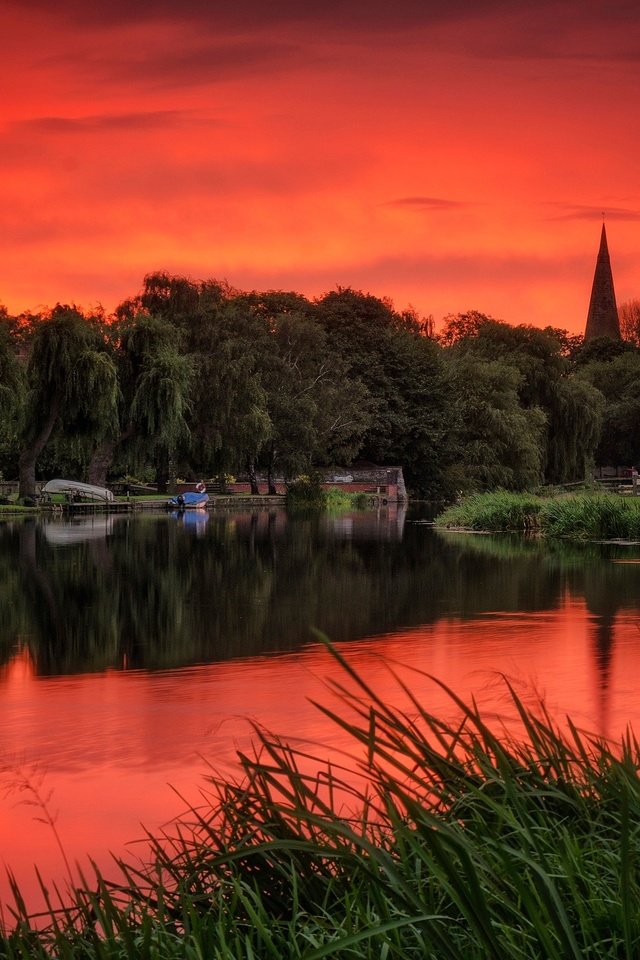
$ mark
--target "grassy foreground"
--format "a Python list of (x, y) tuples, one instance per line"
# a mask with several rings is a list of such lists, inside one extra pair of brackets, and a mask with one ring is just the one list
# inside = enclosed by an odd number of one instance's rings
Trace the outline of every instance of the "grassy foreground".
[[(634, 957), (640, 955), (640, 756), (638, 744), (628, 735), (616, 751), (570, 727), (562, 736), (544, 712), (531, 713), (506, 684), (524, 735), (516, 739), (489, 726), (478, 711), (448, 692), (459, 719), (449, 724), (432, 715), (401, 685), (410, 705), (406, 713), (389, 707), (342, 662), (352, 691), (337, 686), (340, 706), (337, 714), (319, 707), (351, 735), (359, 760), (346, 762), (344, 769), (312, 762), (308, 754), (258, 731), (259, 751), (241, 758), (244, 774), (237, 783), (212, 777), (202, 805), (170, 835), (152, 841), (152, 864), (145, 870), (123, 865), (127, 881), (113, 884), (97, 874), (66, 910), (53, 910), (39, 930), (19, 902), (14, 913), (15, 929), (0, 939), (0, 956), (12, 958), (203, 958), (237, 960), (248, 958), (381, 958), (451, 960), (554, 960)], [(356, 765), (362, 777), (353, 787)]]
[(618, 495), (580, 494), (544, 497), (523, 493), (496, 492), (473, 495), (444, 511), (436, 520), (438, 526), (497, 532), (507, 531), (528, 532), (534, 531), (549, 537), (566, 537), (576, 539), (640, 539), (640, 498), (626, 497)]

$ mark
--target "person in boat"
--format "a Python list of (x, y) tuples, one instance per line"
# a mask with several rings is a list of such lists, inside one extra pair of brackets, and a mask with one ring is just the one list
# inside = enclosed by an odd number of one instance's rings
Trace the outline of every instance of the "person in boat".
[(206, 485), (204, 481), (200, 480), (196, 485), (196, 492), (201, 493), (205, 493), (206, 491)]

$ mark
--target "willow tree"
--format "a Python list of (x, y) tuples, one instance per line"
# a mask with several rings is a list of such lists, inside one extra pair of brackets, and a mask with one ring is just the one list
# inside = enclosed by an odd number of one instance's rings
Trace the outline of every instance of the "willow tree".
[(545, 415), (539, 407), (524, 408), (518, 395), (522, 384), (522, 374), (512, 365), (502, 361), (482, 359), (464, 351), (455, 350), (446, 355), (452, 402), (446, 443), (448, 462), (444, 471), (445, 493), (500, 488), (519, 490), (541, 483), (544, 451), (543, 443), (546, 424)]
[(9, 459), (14, 449), (24, 405), (26, 380), (24, 369), (18, 358), (15, 343), (11, 333), (11, 322), (4, 308), (0, 308), (0, 455), (3, 463)]
[(638, 389), (640, 378), (640, 353), (634, 351), (617, 356), (610, 360), (591, 363), (579, 368), (579, 376), (601, 392), (604, 398), (603, 425), (595, 459), (597, 466), (630, 466), (640, 464), (640, 395)]
[(58, 304), (47, 317), (34, 319), (27, 371), (28, 392), (25, 421), (22, 437), (22, 452), (19, 459), (19, 497), (33, 497), (36, 493), (36, 467), (38, 459), (55, 433), (71, 441), (91, 438), (97, 441), (110, 431), (115, 418), (118, 390), (115, 366), (105, 347), (104, 332), (100, 321), (86, 317), (74, 307)]
[(575, 376), (559, 380), (554, 398), (554, 405), (548, 409), (548, 438), (545, 476), (549, 483), (569, 483), (585, 479), (591, 473), (602, 434), (603, 418), (605, 403), (602, 393), (592, 385)]
[(268, 397), (264, 382), (265, 364), (273, 351), (268, 322), (243, 305), (232, 301), (206, 309), (192, 342), (197, 370), (194, 407), (194, 453), (202, 467), (213, 472), (247, 470), (253, 492), (258, 492), (257, 473), (258, 459), (271, 435), (272, 424), (268, 409)]
[(188, 416), (193, 378), (192, 360), (180, 353), (178, 331), (164, 320), (141, 312), (130, 316), (112, 329), (112, 341), (117, 365), (121, 399), (118, 418), (112, 429), (95, 448), (89, 467), (89, 481), (104, 486), (117, 447), (126, 447), (136, 463), (151, 463), (162, 472), (165, 462), (171, 458), (179, 445), (189, 437)]
[[(570, 359), (574, 347), (565, 332), (549, 328), (541, 329), (528, 325), (513, 326), (484, 316), (474, 330), (472, 325), (448, 350), (454, 354), (463, 354), (486, 363), (496, 361), (514, 368), (519, 374), (517, 388), (518, 402), (524, 410), (542, 411), (546, 424), (542, 438), (542, 464), (544, 480), (549, 483), (566, 483), (583, 479), (588, 475), (599, 439), (602, 420), (602, 396), (587, 383), (577, 380)], [(614, 345), (615, 349), (629, 349), (624, 345)]]

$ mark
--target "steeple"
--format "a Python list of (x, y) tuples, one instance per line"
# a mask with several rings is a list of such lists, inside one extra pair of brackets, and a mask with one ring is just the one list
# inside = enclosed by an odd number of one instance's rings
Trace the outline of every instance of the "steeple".
[(614, 339), (621, 339), (620, 327), (616, 301), (605, 227), (603, 223), (599, 250), (596, 265), (585, 332), (585, 341), (598, 337), (605, 336)]

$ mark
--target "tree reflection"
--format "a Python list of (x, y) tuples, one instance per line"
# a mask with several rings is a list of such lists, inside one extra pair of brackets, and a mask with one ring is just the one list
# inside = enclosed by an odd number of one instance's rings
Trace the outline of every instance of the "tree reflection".
[(600, 618), (595, 644), (603, 687), (607, 686), (613, 626), (618, 608), (637, 604), (636, 568), (610, 562), (620, 549), (601, 545), (561, 546), (515, 538), (442, 535), (421, 524), (403, 524), (394, 511), (335, 519), (323, 516), (290, 519), (282, 510), (206, 514), (199, 523), (165, 515), (115, 516), (109, 522), (68, 525), (48, 520), (16, 520), (0, 524), (0, 574), (5, 602), (0, 611), (0, 662), (6, 663), (16, 650), (27, 646), (40, 676), (128, 668), (159, 669), (298, 649), (313, 639), (316, 628), (336, 641), (358, 639), (437, 622), (442, 618), (471, 618), (498, 611), (543, 611), (557, 608), (566, 592), (585, 597), (588, 609)]

